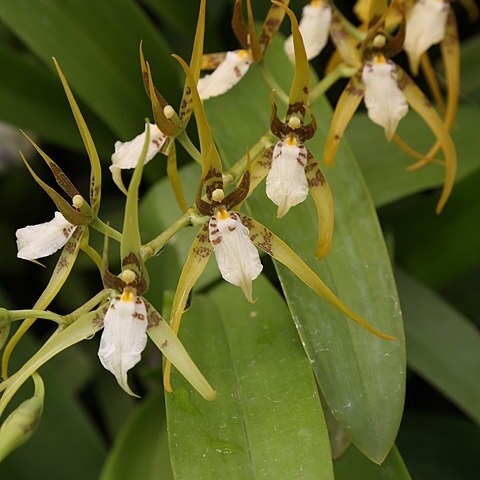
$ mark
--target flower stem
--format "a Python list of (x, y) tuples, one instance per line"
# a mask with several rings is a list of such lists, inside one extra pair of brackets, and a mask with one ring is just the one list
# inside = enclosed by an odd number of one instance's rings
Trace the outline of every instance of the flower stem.
[(268, 84), (274, 89), (284, 104), (289, 105), (289, 97), (283, 89), (278, 83), (275, 79), (270, 71), (263, 61), (257, 64), (260, 72), (263, 77)]
[(105, 235), (107, 235), (118, 242), (122, 242), (122, 234), (102, 221), (99, 217), (95, 217), (90, 225), (91, 227)]
[(190, 209), (189, 209), (171, 225), (164, 231), (159, 235), (149, 242), (141, 247), (141, 251), (142, 259), (145, 261), (154, 256), (158, 254), (172, 236), (182, 229), (190, 225), (191, 225), (191, 213)]
[(341, 78), (350, 78), (357, 72), (358, 68), (347, 65), (343, 63), (339, 65), (327, 75), (318, 83), (315, 86), (312, 90), (310, 96), (310, 103), (311, 105), (333, 85), (337, 81)]
[(0, 316), (0, 328), (2, 328), (8, 324), (16, 321), (31, 317), (40, 318), (53, 321), (60, 325), (65, 323), (65, 318), (62, 316), (50, 311), (32, 309), (14, 310), (10, 310), (2, 309)]
[(64, 317), (65, 323), (68, 324), (72, 323), (80, 317), (85, 314), (92, 310), (99, 304), (109, 295), (110, 291), (109, 289), (104, 289), (98, 293), (93, 297), (74, 311)]
[(197, 148), (190, 139), (184, 129), (180, 134), (176, 137), (188, 154), (193, 158), (195, 162), (201, 165), (201, 154)]

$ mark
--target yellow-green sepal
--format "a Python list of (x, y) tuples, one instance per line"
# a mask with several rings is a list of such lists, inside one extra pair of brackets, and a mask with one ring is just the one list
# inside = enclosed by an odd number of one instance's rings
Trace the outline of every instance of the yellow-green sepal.
[[(286, 11), (277, 4), (272, 2), (272, 4), (267, 14), (263, 23), (261, 32), (259, 38), (259, 42), (261, 51), (261, 55), (263, 56), (271, 41), (277, 32), (281, 25), (285, 16)], [(291, 0), (282, 0), (277, 3), (281, 3), (287, 8)]]
[(101, 195), (101, 166), (98, 154), (93, 140), (88, 128), (66, 79), (57, 61), (53, 58), (54, 63), (61, 81), (70, 106), (90, 161), (91, 170), (90, 181), (90, 190), (89, 194), (90, 200), (90, 205), (93, 211), (93, 216), (97, 215), (100, 207)]
[(252, 242), (266, 253), (271, 256), (291, 270), (302, 282), (313, 290), (321, 297), (347, 317), (357, 323), (363, 328), (380, 338), (387, 340), (395, 340), (395, 338), (381, 332), (371, 325), (359, 315), (354, 312), (339, 299), (304, 261), (284, 242), (263, 225), (251, 218), (243, 214), (240, 214), (242, 224), (248, 228)]

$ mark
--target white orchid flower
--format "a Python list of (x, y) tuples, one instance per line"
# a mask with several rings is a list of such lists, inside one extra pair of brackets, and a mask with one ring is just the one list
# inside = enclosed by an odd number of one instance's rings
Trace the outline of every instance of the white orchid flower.
[(27, 226), (16, 231), (17, 247), (18, 250), (17, 257), (23, 259), (32, 260), (49, 256), (64, 246), (73, 234), (77, 227), (66, 220), (64, 216), (59, 212), (55, 212), (54, 218), (50, 221), (36, 225)]
[(411, 10), (407, 18), (405, 39), (403, 47), (407, 53), (409, 58), (411, 67), (414, 73), (418, 72), (418, 67), (421, 56), (433, 45), (442, 41), (445, 36), (447, 19), (449, 11), (449, 3), (444, 0), (418, 0)]
[[(320, 0), (314, 0), (302, 9), (302, 16), (299, 25), (299, 29), (303, 40), (308, 61), (309, 60), (319, 55), (327, 43), (332, 19), (332, 10), (330, 6), (327, 2)], [(294, 62), (294, 52), (293, 37), (291, 34), (285, 42), (284, 47), (286, 53), (293, 64)]]
[(124, 391), (131, 395), (135, 395), (131, 390), (127, 381), (127, 372), (140, 361), (141, 355), (147, 343), (147, 330), (148, 324), (146, 306), (141, 297), (137, 296), (133, 288), (126, 286), (121, 294), (112, 299), (104, 319), (104, 328), (102, 333), (98, 355), (103, 366), (113, 374)]
[(271, 167), (267, 176), (266, 183), (266, 193), (269, 199), (271, 200), (278, 206), (277, 217), (281, 218), (288, 212), (290, 208), (304, 201), (308, 195), (308, 182), (306, 176), (305, 169), (307, 162), (308, 152), (304, 144), (298, 140), (294, 135), (289, 135), (285, 141), (279, 141), (275, 146), (273, 151)]
[(238, 214), (234, 212), (229, 212), (224, 208), (220, 207), (217, 211), (216, 215), (212, 216), (209, 222), (209, 239), (212, 246), (221, 275), (228, 282), (241, 288), (246, 297), (249, 302), (253, 302), (252, 293), (252, 281), (256, 279), (262, 271), (263, 267), (260, 260), (258, 251), (250, 238), (248, 228), (243, 225)]
[(225, 93), (238, 83), (247, 72), (253, 61), (252, 54), (247, 50), (238, 50), (227, 52), (225, 58), (211, 74), (208, 74), (199, 79), (197, 88), (200, 98), (204, 100), (221, 95)]
[(375, 123), (384, 127), (386, 136), (388, 140), (392, 139), (398, 126), (399, 122), (408, 112), (408, 104), (405, 95), (399, 87), (396, 71), (396, 67), (394, 63), (385, 59), (384, 55), (377, 55), (373, 60), (365, 64), (362, 71), (362, 79), (365, 85), (365, 93), (364, 100), (368, 113), (369, 118)]

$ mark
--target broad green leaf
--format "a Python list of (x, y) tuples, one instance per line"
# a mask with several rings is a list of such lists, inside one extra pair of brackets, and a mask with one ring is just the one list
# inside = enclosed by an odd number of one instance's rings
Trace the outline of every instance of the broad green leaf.
[(478, 453), (478, 445), (480, 445), (480, 433), (477, 426), (463, 418), (455, 416), (434, 414), (423, 412), (406, 414), (399, 433), (398, 442), (399, 447), (411, 472), (414, 479), (457, 480), (470, 480), (477, 477), (480, 466), (480, 459)]
[(434, 293), (412, 277), (398, 268), (395, 273), (405, 322), (406, 337), (408, 348), (408, 366), (439, 390), (480, 425), (480, 384), (478, 380), (480, 373), (480, 335), (476, 327), (458, 312)]
[[(376, 338), (347, 319), (297, 280), (291, 272), (280, 266), (276, 267), (294, 320), (328, 405), (342, 427), (361, 451), (374, 461), (381, 462), (390, 450), (397, 432), (403, 408), (405, 373), (405, 356), (401, 315), (389, 259), (371, 200), (354, 158), (345, 143), (340, 148), (335, 166), (324, 171), (333, 194), (336, 218), (332, 250), (322, 263), (314, 257), (317, 229), (317, 216), (311, 199), (296, 207), (282, 220), (276, 220), (274, 205), (265, 198), (262, 184), (246, 203), (248, 214), (268, 227), (296, 251), (346, 305), (382, 332), (397, 337), (398, 341), (390, 342)], [(211, 99), (207, 105), (207, 112), (224, 161), (228, 164), (241, 157), (247, 146), (251, 146), (268, 128), (268, 108), (269, 90), (254, 68), (233, 90), (219, 99)], [(306, 144), (315, 157), (321, 158), (328, 125), (326, 120), (331, 114), (325, 102), (321, 101), (312, 109), (317, 119), (322, 119), (315, 137)], [(288, 82), (292, 71), (283, 53), (281, 42), (277, 40), (270, 51), (269, 64), (275, 77)], [(237, 112), (238, 98), (243, 98), (241, 117)], [(245, 112), (249, 112), (249, 122), (244, 121)], [(225, 112), (229, 112), (228, 122), (225, 121)]]
[(337, 480), (411, 480), (411, 477), (397, 448), (394, 446), (381, 466), (374, 464), (367, 459), (354, 447), (350, 447), (344, 455), (338, 460), (334, 462), (335, 478)]
[(217, 399), (213, 402), (206, 402), (175, 372), (172, 377), (174, 391), (166, 397), (169, 440), (173, 471), (176, 479), (228, 478), (234, 480), (285, 478), (292, 479), (333, 479), (327, 432), (318, 395), (310, 365), (303, 352), (284, 302), (263, 276), (256, 280), (255, 289), (258, 300), (254, 305), (248, 303), (237, 288), (223, 282), (209, 292), (208, 296), (193, 297), (192, 307), (185, 315), (180, 337), (196, 362), (217, 390)]
[[(105, 455), (105, 449), (101, 435), (88, 413), (74, 396), (70, 384), (66, 384), (62, 375), (65, 359), (74, 352), (70, 350), (61, 354), (42, 368), (41, 373), (45, 383), (46, 390), (44, 412), (38, 429), (29, 441), (0, 464), (0, 479), (29, 480), (36, 478), (48, 478), (52, 480), (67, 478), (74, 480), (81, 480), (97, 478)], [(41, 346), (28, 335), (18, 347), (16, 361), (25, 361)], [(18, 394), (18, 401), (31, 395), (32, 388), (30, 382)]]
[(480, 180), (480, 169), (477, 169), (474, 173), (457, 184), (448, 205), (442, 215), (438, 216), (433, 214), (435, 199), (429, 196), (419, 199), (413, 204), (405, 207), (399, 214), (390, 216), (389, 220), (393, 222), (395, 237), (396, 260), (400, 266), (415, 276), (419, 280), (436, 289), (446, 286), (457, 278), (480, 264), (480, 252), (478, 248), (480, 241), (480, 202), (478, 202), (478, 187)]
[[(383, 130), (371, 122), (366, 115), (355, 115), (347, 132), (347, 137), (358, 160), (376, 207), (382, 206), (421, 191), (442, 185), (444, 174), (444, 168), (435, 164), (428, 165), (422, 169), (412, 172), (406, 170), (415, 160), (402, 151), (392, 142), (385, 142)], [(480, 138), (477, 130), (476, 123), (480, 113), (479, 107), (469, 106), (460, 106), (452, 132), (452, 137), (457, 150), (458, 164), (457, 183), (468, 176), (479, 167), (477, 153), (480, 149)], [(428, 132), (428, 128), (417, 114), (410, 113), (400, 122), (399, 133), (402, 138), (407, 139), (410, 145), (418, 151), (426, 153), (434, 142), (434, 137)]]
[(175, 101), (178, 90), (173, 63), (168, 58), (168, 48), (160, 33), (156, 31), (138, 6), (132, 0), (112, 0), (105, 2), (50, 0), (39, 2), (35, 0), (19, 0), (14, 2), (0, 1), (0, 19), (38, 56), (50, 66), (52, 56), (56, 57), (71, 85), (81, 99), (123, 139), (127, 139), (141, 131), (145, 115), (150, 111), (148, 100), (143, 90), (141, 74), (138, 65), (138, 43), (143, 39), (147, 57), (152, 59), (152, 68), (162, 72), (163, 80), (159, 87), (171, 103)]
[[(0, 43), (0, 63), (2, 67), (2, 74), (0, 78), (0, 118), (4, 121), (32, 131), (51, 143), (83, 151), (83, 146), (77, 131), (62, 89), (55, 75), (37, 64), (33, 59), (10, 48), (5, 43)], [(80, 106), (86, 114), (87, 123), (94, 132), (97, 145), (102, 154), (107, 155), (112, 152), (113, 135), (102, 122), (88, 111), (85, 106)]]
[(166, 480), (173, 479), (171, 471), (167, 437), (163, 391), (158, 391), (142, 401), (134, 412), (128, 419), (124, 427), (119, 433), (105, 463), (100, 476), (100, 480), (130, 480), (135, 478), (145, 480)]

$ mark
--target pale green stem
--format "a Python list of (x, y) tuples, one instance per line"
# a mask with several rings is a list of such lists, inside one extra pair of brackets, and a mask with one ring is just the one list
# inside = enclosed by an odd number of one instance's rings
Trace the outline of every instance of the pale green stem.
[(190, 139), (184, 130), (178, 134), (176, 138), (187, 152), (194, 160), (196, 162), (201, 165), (201, 154), (197, 148)]
[(187, 226), (191, 225), (191, 212), (192, 211), (188, 210), (180, 217), (169, 227), (159, 235), (149, 242), (141, 247), (141, 255), (144, 262), (153, 256), (158, 254), (168, 241), (174, 235), (179, 231)]
[(347, 30), (349, 34), (359, 42), (362, 42), (366, 37), (366, 32), (360, 30), (354, 25), (345, 17), (341, 15), (342, 19)]
[(273, 134), (269, 131), (264, 134), (256, 144), (249, 150), (248, 155), (245, 155), (232, 166), (224, 175), (224, 185), (227, 186), (232, 183), (239, 179), (240, 177), (246, 169), (248, 160), (248, 157), (252, 161), (261, 154), (275, 142), (275, 138)]
[(259, 70), (262, 75), (267, 83), (275, 90), (277, 95), (278, 95), (284, 104), (289, 105), (289, 97), (283, 89), (278, 83), (275, 79), (266, 65), (262, 62), (257, 65)]
[(94, 248), (87, 244), (81, 246), (81, 250), (85, 252), (89, 257), (96, 265), (99, 270), (102, 271), (102, 260), (100, 256), (96, 250)]
[(59, 324), (64, 324), (66, 318), (53, 312), (41, 310), (33, 309), (14, 310), (10, 310), (2, 309), (3, 310), (0, 314), (1, 321), (0, 322), (0, 328), (2, 328), (10, 323), (27, 318), (35, 317), (53, 321)]
[(111, 291), (110, 289), (104, 289), (98, 293), (93, 297), (85, 303), (71, 313), (64, 316), (65, 323), (69, 324), (72, 323), (80, 317), (94, 309), (96, 306), (103, 302), (103, 300), (107, 298)]
[(90, 225), (91, 227), (100, 232), (119, 242), (123, 241), (122, 240), (122, 234), (105, 223), (98, 217), (95, 217)]
[(309, 99), (311, 105), (331, 87), (335, 83), (341, 78), (349, 78), (353, 76), (358, 70), (358, 68), (349, 66), (343, 63), (339, 65), (319, 82), (315, 86), (312, 90)]

